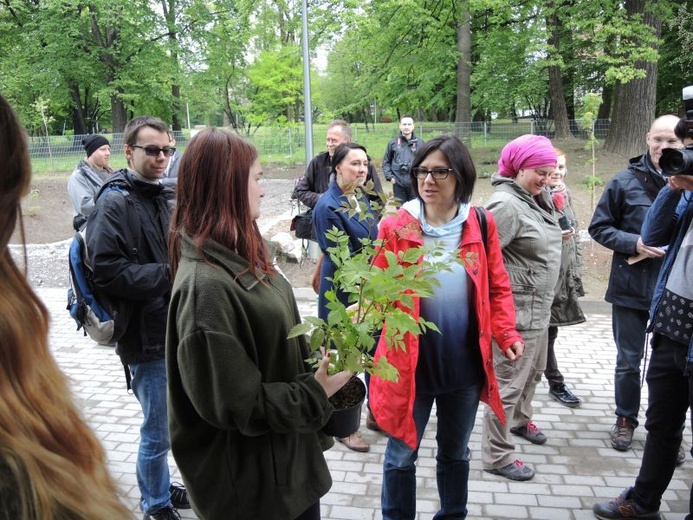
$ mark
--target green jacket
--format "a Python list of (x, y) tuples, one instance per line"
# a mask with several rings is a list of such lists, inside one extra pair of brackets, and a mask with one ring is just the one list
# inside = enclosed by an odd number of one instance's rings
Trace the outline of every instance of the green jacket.
[(329, 490), (332, 482), (321, 448), (320, 430), (330, 417), (333, 409), (325, 393), (304, 361), (309, 355), (304, 336), (287, 340), (290, 328), (301, 320), (290, 284), (282, 275), (266, 276), (259, 281), (244, 271), (249, 263), (228, 249), (208, 239), (203, 246), (207, 263), (200, 255), (190, 239), (183, 236), (179, 268), (175, 279), (169, 312), (166, 348), (170, 437), (172, 452), (187, 488), (194, 510), (201, 519), (212, 520), (266, 519), (289, 520), (297, 517)]
[(548, 191), (541, 193), (542, 206), (512, 178), (494, 176), (492, 183), (495, 189), (485, 205), (493, 214), (496, 222), (505, 267), (510, 278), (516, 312), (516, 327), (525, 339), (533, 339), (544, 333), (548, 327), (561, 264), (562, 236)]

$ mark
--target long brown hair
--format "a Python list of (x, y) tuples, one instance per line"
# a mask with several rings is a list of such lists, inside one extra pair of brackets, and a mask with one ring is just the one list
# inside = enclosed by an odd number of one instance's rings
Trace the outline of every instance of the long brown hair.
[(116, 485), (107, 472), (105, 452), (75, 406), (65, 377), (50, 353), (48, 342), (49, 313), (11, 257), (7, 245), (19, 218), (22, 240), (24, 236), (20, 213), (20, 199), (27, 192), (30, 182), (30, 162), (24, 132), (9, 104), (0, 95), (0, 486), (7, 501), (0, 504), (0, 513), (27, 520), (50, 520), (56, 518), (97, 519), (127, 518), (132, 516), (119, 500)]
[(205, 240), (210, 239), (234, 251), (249, 262), (249, 269), (258, 279), (260, 272), (268, 274), (274, 273), (268, 253), (256, 222), (251, 216), (248, 195), (249, 172), (258, 155), (253, 145), (237, 135), (221, 129), (210, 128), (202, 131), (191, 139), (181, 160), (178, 175), (176, 208), (172, 220), (169, 253), (171, 270), (174, 277), (179, 263), (181, 232), (192, 238), (200, 251)]

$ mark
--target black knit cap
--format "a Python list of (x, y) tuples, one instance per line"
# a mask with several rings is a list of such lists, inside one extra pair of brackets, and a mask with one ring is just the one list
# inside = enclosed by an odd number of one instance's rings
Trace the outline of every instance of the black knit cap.
[(91, 134), (82, 139), (82, 144), (86, 152), (87, 157), (89, 157), (97, 150), (101, 147), (105, 145), (110, 145), (109, 141), (103, 136), (98, 134)]

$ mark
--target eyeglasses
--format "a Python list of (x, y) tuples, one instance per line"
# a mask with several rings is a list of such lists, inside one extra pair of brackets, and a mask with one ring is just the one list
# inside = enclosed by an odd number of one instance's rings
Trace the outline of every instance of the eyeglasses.
[(440, 168), (431, 170), (427, 170), (422, 168), (413, 168), (413, 172), (417, 179), (423, 180), (430, 174), (434, 180), (443, 180), (447, 178), (449, 174), (454, 171), (452, 168)]
[(176, 151), (176, 148), (167, 146), (161, 148), (151, 145), (145, 146), (135, 145), (131, 145), (132, 148), (138, 148), (143, 149), (146, 155), (153, 157), (158, 157), (160, 153), (164, 152), (163, 153), (166, 157), (170, 157), (174, 155)]

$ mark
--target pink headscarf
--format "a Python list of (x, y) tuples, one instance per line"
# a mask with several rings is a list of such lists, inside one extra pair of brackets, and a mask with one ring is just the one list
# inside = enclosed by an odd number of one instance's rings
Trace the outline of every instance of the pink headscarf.
[(546, 137), (527, 134), (519, 137), (510, 142), (503, 148), (498, 164), (499, 169), (498, 172), (501, 176), (515, 178), (520, 169), (533, 169), (550, 165), (555, 166), (557, 159), (557, 155), (550, 140)]

